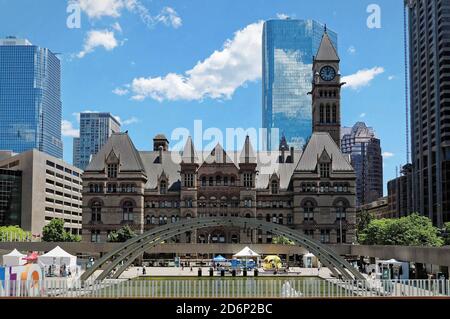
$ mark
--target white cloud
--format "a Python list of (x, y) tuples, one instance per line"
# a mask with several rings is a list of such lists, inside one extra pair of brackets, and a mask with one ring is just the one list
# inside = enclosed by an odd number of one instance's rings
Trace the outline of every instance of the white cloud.
[(117, 31), (121, 33), (122, 33), (122, 29), (121, 25), (117, 22), (116, 22), (110, 26), (112, 27), (112, 28)]
[(282, 13), (277, 13), (276, 15), (278, 19), (285, 19), (289, 18), (289, 15)]
[(134, 117), (132, 117), (128, 119), (123, 121), (122, 124), (125, 125), (129, 125), (140, 122), (141, 121), (137, 118), (133, 116)]
[(397, 77), (393, 75), (389, 75), (391, 76), (388, 76), (388, 80), (390, 81), (395, 79)]
[(356, 73), (351, 75), (345, 76), (341, 80), (346, 83), (344, 87), (349, 88), (356, 90), (362, 87), (368, 86), (373, 79), (378, 75), (383, 73), (385, 68), (381, 67), (374, 67), (370, 69), (365, 69), (357, 71)]
[(83, 58), (87, 54), (93, 51), (97, 47), (104, 47), (108, 51), (112, 50), (119, 45), (115, 37), (114, 32), (106, 30), (90, 30), (87, 34), (83, 48), (84, 49), (77, 54), (77, 58)]
[(394, 156), (394, 153), (388, 152), (383, 152), (382, 155), (384, 158), (390, 158)]
[(356, 49), (353, 45), (351, 46), (347, 49), (347, 52), (352, 55), (356, 53)]
[(72, 123), (71, 122), (66, 120), (62, 120), (61, 127), (62, 131), (62, 135), (66, 137), (79, 137), (79, 130), (74, 128)]
[(366, 115), (366, 113), (361, 113), (360, 116), (360, 118), (364, 118)]
[(176, 29), (182, 25), (182, 20), (174, 9), (170, 7), (166, 7), (164, 8), (163, 8), (160, 14), (159, 14), (155, 17), (155, 21), (160, 22), (161, 22), (167, 26), (171, 26)]
[(115, 88), (112, 92), (117, 95), (121, 96), (125, 95), (129, 93), (129, 90), (127, 89), (119, 88)]
[(151, 98), (159, 101), (168, 100), (200, 100), (208, 97), (216, 99), (231, 98), (236, 89), (250, 81), (257, 81), (261, 76), (261, 35), (263, 22), (262, 21), (248, 25), (235, 33), (233, 39), (225, 41), (222, 51), (216, 51), (203, 61), (197, 63), (194, 67), (183, 74), (171, 73), (161, 77), (145, 77), (135, 78), (132, 82), (131, 87), (134, 94), (132, 98), (136, 100), (143, 100), (146, 98)]
[(126, 4), (127, 0), (78, 0), (81, 10), (85, 12), (90, 18), (100, 18), (103, 16), (115, 17), (119, 17), (121, 13), (120, 12)]

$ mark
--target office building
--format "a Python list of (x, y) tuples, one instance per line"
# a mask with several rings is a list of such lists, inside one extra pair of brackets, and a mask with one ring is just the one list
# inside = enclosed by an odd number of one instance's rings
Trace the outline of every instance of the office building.
[(21, 215), (14, 220), (20, 222), (19, 226), (25, 230), (30, 231), (35, 235), (40, 235), (44, 226), (55, 218), (65, 219), (65, 229), (74, 234), (81, 234), (82, 208), (82, 189), (81, 170), (57, 158), (35, 149), (18, 154), (13, 154), (9, 157), (4, 156), (0, 163), (0, 170), (15, 171), (17, 175), (17, 180), (21, 174), (21, 187), (18, 194), (21, 194)]
[(383, 196), (383, 162), (380, 141), (376, 136), (372, 127), (367, 127), (364, 122), (358, 122), (352, 127), (342, 127), (341, 151), (345, 154), (349, 154), (351, 158), (351, 163), (355, 170), (356, 176), (356, 184), (357, 206), (371, 203), (372, 202)]
[(389, 181), (387, 186), (388, 192), (388, 210), (390, 218), (398, 218), (406, 216), (414, 212), (413, 207), (413, 178), (412, 171), (413, 173), (413, 168), (411, 164), (407, 164), (402, 167), (400, 176), (396, 178)]
[(405, 5), (408, 12), (409, 34), (409, 63), (411, 119), (411, 144), (413, 171), (414, 203), (414, 209), (422, 214), (431, 218), (434, 224), (440, 227), (446, 222), (450, 221), (450, 78), (448, 74), (450, 70), (448, 61), (450, 57), (450, 28), (448, 24), (450, 8), (450, 0), (406, 0)]
[[(325, 26), (313, 20), (282, 19), (284, 20), (269, 20), (264, 23), (262, 46), (263, 54), (262, 95), (262, 126), (268, 131), (266, 144), (267, 150), (277, 150), (281, 136), (285, 136), (288, 144), (296, 149), (301, 149), (312, 134), (312, 121), (311, 96), (307, 93), (311, 91), (313, 76), (312, 69), (313, 57), (318, 51)], [(328, 28), (327, 33), (335, 49), (337, 50), (337, 34)], [(278, 135), (275, 131), (271, 129), (278, 129)]]
[(57, 158), (62, 158), (63, 152), (63, 146), (61, 138), (61, 90), (60, 86), (61, 76), (60, 61), (55, 54), (48, 49), (33, 45), (27, 40), (9, 37), (0, 41), (0, 150), (9, 150), (18, 153), (33, 149), (37, 149)]
[(89, 163), (93, 155), (97, 153), (106, 142), (112, 133), (120, 132), (120, 124), (117, 119), (113, 117), (110, 113), (85, 112), (80, 114), (80, 138), (74, 138), (73, 145), (73, 165), (83, 170)]
[(11, 225), (21, 225), (21, 211), (22, 189), (22, 171), (17, 171), (5, 169), (0, 169), (0, 226)]
[(388, 198), (386, 197), (382, 197), (372, 202), (362, 205), (357, 208), (357, 217), (358, 219), (358, 215), (364, 213), (368, 213), (372, 215), (377, 219), (386, 218), (392, 218), (392, 217), (389, 210), (388, 202)]

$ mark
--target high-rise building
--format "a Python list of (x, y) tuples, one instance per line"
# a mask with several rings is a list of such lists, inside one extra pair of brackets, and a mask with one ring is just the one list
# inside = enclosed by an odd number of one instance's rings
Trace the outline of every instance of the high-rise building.
[(413, 207), (412, 198), (412, 164), (405, 164), (401, 169), (401, 175), (392, 180), (388, 181), (387, 187), (388, 191), (388, 210), (390, 218), (399, 218), (408, 215), (413, 212), (412, 207)]
[(414, 209), (424, 215), (430, 217), (435, 225), (442, 226), (444, 222), (450, 221), (450, 79), (448, 75), (450, 71), (450, 49), (450, 29), (449, 24), (450, 0), (406, 0), (404, 8), (408, 11), (409, 47), (410, 101), (411, 109), (411, 144), (413, 171), (413, 195)]
[[(266, 144), (267, 150), (278, 150), (280, 138), (284, 134), (288, 144), (296, 149), (301, 149), (312, 134), (312, 121), (311, 96), (307, 93), (311, 91), (313, 75), (312, 71), (313, 57), (318, 51), (325, 26), (313, 20), (282, 19), (284, 20), (269, 20), (264, 23), (263, 32), (263, 70), (262, 125), (268, 132)], [(337, 50), (337, 34), (328, 29), (328, 36), (333, 45)], [(278, 129), (278, 135), (273, 136), (271, 129)]]
[(109, 113), (85, 112), (80, 114), (80, 138), (74, 138), (73, 149), (73, 165), (81, 169), (85, 169), (92, 157), (94, 155), (98, 152), (112, 134), (120, 132), (120, 123)]
[(55, 54), (48, 49), (32, 45), (28, 40), (11, 37), (0, 39), (0, 149), (20, 153), (34, 148), (58, 158), (62, 158), (63, 152), (63, 146), (61, 138), (61, 107), (62, 109), (60, 82), (61, 73), (60, 66), (60, 61)]
[(13, 170), (5, 169), (0, 169), (0, 226), (9, 225), (21, 225), (21, 210), (22, 188), (22, 172)]
[(383, 169), (381, 148), (379, 139), (375, 137), (375, 133), (372, 127), (367, 127), (364, 122), (358, 122), (352, 127), (342, 127), (341, 151), (345, 154), (349, 154), (351, 158), (351, 162), (356, 174), (356, 184), (357, 206), (372, 203), (383, 196)]

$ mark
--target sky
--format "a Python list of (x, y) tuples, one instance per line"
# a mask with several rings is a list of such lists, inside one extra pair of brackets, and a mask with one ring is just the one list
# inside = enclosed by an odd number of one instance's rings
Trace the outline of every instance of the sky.
[[(11, 35), (27, 39), (35, 45), (46, 47), (59, 55), (62, 67), (62, 86), (64, 159), (72, 164), (72, 141), (79, 131), (79, 111), (109, 111), (121, 121), (123, 131), (127, 130), (138, 150), (151, 150), (152, 138), (159, 133), (165, 134), (174, 146), (178, 141), (172, 137), (177, 128), (186, 128), (193, 135), (195, 121), (200, 119), (203, 130), (214, 127), (225, 132), (226, 128), (260, 128), (262, 120), (261, 81), (261, 33), (263, 20), (289, 17), (294, 19), (315, 19), (337, 32), (341, 73), (348, 85), (343, 86), (341, 104), (341, 121), (343, 126), (352, 126), (359, 120), (374, 128), (381, 143), (384, 160), (384, 184), (396, 176), (396, 168), (406, 162), (404, 53), (403, 30), (403, 0), (397, 0), (313, 0), (249, 0), (241, 1), (219, 0), (69, 0), (0, 0), (0, 37)], [(208, 147), (209, 141), (195, 140), (197, 147)], [(240, 147), (244, 140), (238, 140), (236, 147)]]

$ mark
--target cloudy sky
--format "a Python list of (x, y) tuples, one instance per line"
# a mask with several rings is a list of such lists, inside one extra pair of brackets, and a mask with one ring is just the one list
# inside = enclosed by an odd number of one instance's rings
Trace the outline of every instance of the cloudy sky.
[[(224, 130), (228, 128), (259, 128), (261, 124), (261, 34), (263, 20), (288, 17), (301, 19), (315, 19), (326, 24), (338, 33), (341, 72), (347, 84), (342, 94), (342, 124), (351, 127), (356, 121), (364, 121), (375, 129), (382, 141), (385, 182), (395, 176), (395, 167), (405, 162), (405, 142), (403, 32), (403, 1), (379, 0), (375, 2), (381, 10), (381, 28), (367, 27), (368, 7), (375, 1), (357, 0), (336, 1), (332, 0), (272, 0), (252, 0), (240, 1), (218, 0), (68, 0), (0, 0), (0, 36), (12, 35), (28, 39), (34, 44), (48, 48), (59, 54), (62, 61), (62, 82), (64, 155), (65, 161), (72, 162), (72, 137), (78, 134), (79, 111), (110, 111), (121, 121), (123, 130), (128, 130), (138, 149), (151, 149), (153, 135), (163, 133), (170, 138), (175, 128), (184, 127), (193, 132), (194, 120), (202, 120), (203, 129), (214, 127)], [(80, 21), (73, 14), (80, 11)]]

